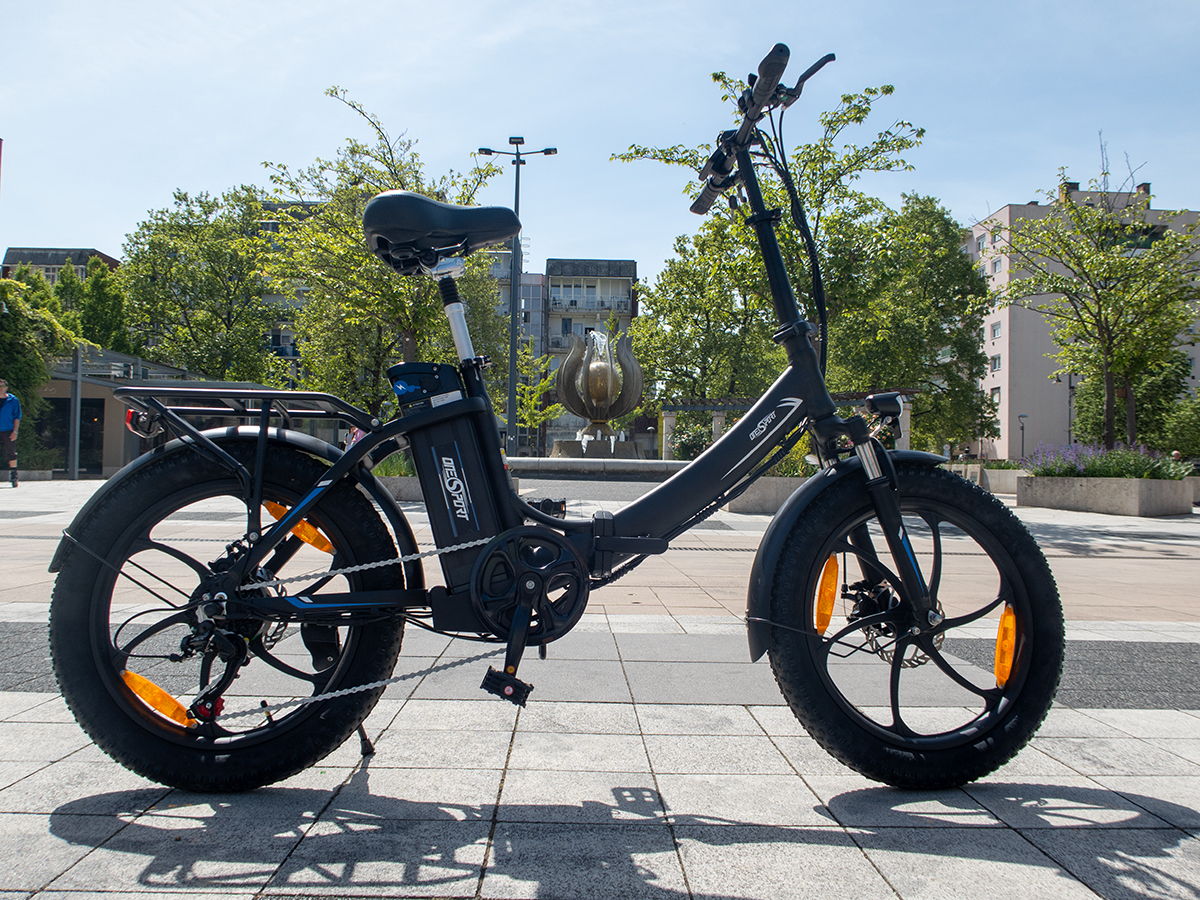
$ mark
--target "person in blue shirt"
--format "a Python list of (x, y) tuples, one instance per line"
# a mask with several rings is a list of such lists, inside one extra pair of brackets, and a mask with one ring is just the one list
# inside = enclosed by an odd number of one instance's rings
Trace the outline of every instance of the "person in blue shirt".
[(8, 386), (6, 381), (0, 378), (0, 444), (3, 448), (3, 453), (10, 470), (11, 486), (15, 488), (19, 484), (17, 471), (16, 444), (21, 417), (21, 407), (18, 398), (14, 395), (8, 393)]

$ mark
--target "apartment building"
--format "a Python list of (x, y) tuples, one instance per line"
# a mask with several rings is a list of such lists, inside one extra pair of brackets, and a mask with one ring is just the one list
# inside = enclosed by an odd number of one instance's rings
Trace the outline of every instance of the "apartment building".
[[(1078, 440), (1073, 431), (1075, 388), (1080, 379), (1073, 373), (1055, 376), (1059, 365), (1052, 355), (1058, 350), (1050, 336), (1051, 324), (1036, 308), (1036, 298), (1028, 298), (1022, 306), (996, 307), (987, 315), (981, 339), (989, 363), (981, 388), (997, 402), (1001, 437), (979, 442), (971, 449), (984, 458), (1019, 458), (1041, 444), (1060, 446)], [(1021, 273), (1013, 272), (1011, 259), (1006, 253), (1009, 228), (1020, 219), (1039, 219), (1053, 213), (1056, 203), (1033, 202), (1007, 205), (969, 229), (965, 250), (995, 290), (1000, 290)], [(1120, 205), (1150, 196), (1150, 183), (1142, 183), (1132, 192), (1113, 192), (1109, 195)], [(1093, 203), (1092, 192), (1080, 189), (1079, 183), (1069, 182), (1063, 186), (1074, 202)], [(1197, 221), (1198, 214), (1189, 211), (1174, 221), (1177, 228)], [(1147, 222), (1156, 223), (1166, 210), (1151, 209), (1146, 212)], [(1193, 377), (1200, 373), (1196, 365), (1197, 348), (1187, 348), (1193, 359)]]

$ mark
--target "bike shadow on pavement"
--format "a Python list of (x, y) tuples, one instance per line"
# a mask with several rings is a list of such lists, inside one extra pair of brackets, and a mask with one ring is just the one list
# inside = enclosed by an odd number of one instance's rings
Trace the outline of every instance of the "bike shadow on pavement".
[[(767, 891), (773, 878), (798, 889), (798, 880), (829, 885), (847, 877), (917, 883), (925, 871), (986, 873), (992, 868), (1031, 887), (1069, 874), (1103, 897), (1148, 896), (1195, 897), (1200, 861), (1195, 834), (1200, 813), (1167, 800), (1095, 787), (993, 782), (970, 785), (963, 791), (921, 793), (874, 787), (845, 791), (812, 808), (824, 825), (768, 825), (713, 815), (673, 814), (669, 800), (643, 784), (612, 788), (612, 802), (509, 805), (480, 793), (479, 803), (417, 802), (371, 792), (369, 767), (361, 767), (337, 792), (304, 788), (266, 788), (243, 795), (134, 790), (87, 797), (61, 805), (50, 815), (50, 832), (65, 842), (94, 849), (49, 886), (56, 889), (256, 892), (264, 887), (288, 893), (418, 895), (687, 897), (765, 896), (734, 889), (743, 873)], [(97, 828), (97, 809), (107, 810), (112, 829)]]

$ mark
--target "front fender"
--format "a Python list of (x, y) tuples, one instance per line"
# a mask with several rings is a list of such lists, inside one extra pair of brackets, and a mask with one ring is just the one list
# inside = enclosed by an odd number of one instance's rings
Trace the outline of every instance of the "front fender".
[[(770, 599), (774, 578), (784, 544), (792, 528), (820, 493), (842, 479), (861, 471), (861, 464), (856, 455), (841, 460), (809, 479), (794, 492), (777, 512), (765, 532), (752, 567), (748, 588), (747, 611), (747, 633), (751, 661), (757, 661), (767, 650), (770, 640), (770, 625), (757, 619), (768, 620), (770, 616)], [(916, 451), (899, 450), (888, 452), (894, 462), (906, 462), (935, 466), (947, 462), (946, 458), (934, 454)]]
[[(358, 482), (383, 512), (395, 534), (400, 555), (416, 553), (415, 537), (400, 507), (387, 489), (364, 467), (358, 465), (352, 473)], [(76, 533), (79, 527), (92, 516), (94, 511), (107, 495), (134, 473), (166, 454), (192, 446), (194, 442), (190, 438), (173, 440), (142, 455), (121, 469), (90, 497), (77, 514), (67, 530), (69, 534)], [(282, 428), (271, 428), (268, 432), (268, 444), (288, 446), (334, 464), (343, 454), (343, 450), (305, 433)], [(203, 435), (219, 444), (237, 440), (257, 440), (260, 429), (256, 426), (230, 426), (203, 431)], [(424, 588), (423, 571), (419, 564), (407, 563), (404, 567), (407, 587), (418, 590)], [(53, 573), (60, 570), (70, 543), (65, 537), (58, 546), (48, 570)]]

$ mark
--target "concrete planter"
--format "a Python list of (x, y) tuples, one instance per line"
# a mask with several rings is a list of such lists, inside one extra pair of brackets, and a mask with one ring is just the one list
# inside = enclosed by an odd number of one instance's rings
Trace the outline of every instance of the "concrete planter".
[(1192, 508), (1192, 488), (1183, 481), (1121, 478), (1046, 477), (1022, 476), (1017, 478), (1017, 506), (1042, 507), (1130, 516), (1152, 517), (1189, 514)]
[(993, 494), (1017, 494), (1017, 478), (1029, 476), (1026, 471), (1018, 469), (992, 469), (982, 468), (979, 485)]
[(1200, 502), (1200, 476), (1188, 476), (1183, 479), (1183, 483), (1191, 485), (1192, 491), (1192, 497), (1193, 503)]
[(26, 470), (18, 467), (17, 471), (19, 480), (24, 481), (50, 481), (53, 477), (53, 470)]
[(743, 494), (730, 502), (726, 508), (730, 513), (774, 515), (792, 493), (806, 481), (806, 477), (780, 477), (764, 476), (755, 481)]

